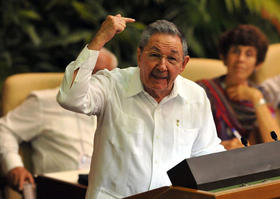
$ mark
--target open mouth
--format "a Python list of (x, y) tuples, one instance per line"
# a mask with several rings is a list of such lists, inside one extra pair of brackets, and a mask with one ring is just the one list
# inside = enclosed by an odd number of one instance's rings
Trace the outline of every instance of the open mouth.
[(168, 75), (166, 74), (161, 74), (151, 73), (151, 76), (156, 79), (160, 79), (158, 80), (163, 79), (168, 79)]

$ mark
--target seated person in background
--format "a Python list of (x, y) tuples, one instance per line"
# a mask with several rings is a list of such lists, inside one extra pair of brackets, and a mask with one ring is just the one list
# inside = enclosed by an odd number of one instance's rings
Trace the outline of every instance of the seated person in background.
[(275, 119), (270, 109), (265, 100), (266, 94), (249, 80), (249, 78), (256, 68), (261, 67), (265, 57), (268, 45), (267, 37), (256, 27), (251, 25), (240, 25), (224, 33), (221, 37), (219, 43), (219, 53), (224, 63), (228, 69), (228, 74), (211, 80), (204, 80), (197, 82), (205, 89), (211, 104), (212, 111), (217, 129), (218, 135), (222, 140), (222, 144), (228, 149), (238, 148), (243, 146), (240, 141), (238, 134), (250, 140), (249, 143), (266, 142), (272, 141), (269, 133), (273, 130), (277, 133), (279, 133), (279, 128)]
[[(262, 82), (260, 86), (267, 92), (267, 98), (266, 98), (268, 102), (272, 104), (274, 107), (275, 108), (280, 108), (280, 74), (279, 74)], [(279, 62), (279, 66), (280, 68), (280, 64)]]
[(71, 110), (91, 115), (97, 115), (98, 123), (95, 138), (94, 152), (92, 157), (87, 194), (88, 199), (102, 198), (111, 199), (124, 197), (171, 184), (166, 171), (173, 167), (186, 158), (217, 152), (225, 150), (217, 136), (208, 98), (204, 90), (193, 82), (179, 76), (184, 69), (189, 59), (187, 48), (187, 44), (182, 35), (174, 24), (165, 20), (159, 20), (147, 26), (142, 34), (137, 52), (138, 67), (132, 67), (110, 71), (104, 71), (91, 76), (90, 71), (95, 67), (94, 63), (99, 54), (99, 50), (117, 34), (123, 32), (127, 23), (135, 21), (117, 14), (116, 16), (108, 16), (88, 46), (84, 48), (75, 62), (71, 62), (66, 68), (64, 77), (57, 99), (62, 106)]
[[(24, 141), (31, 143), (33, 151), (32, 158), (32, 162), (34, 174), (81, 169), (89, 169), (90, 161), (93, 149), (93, 139), (96, 126), (96, 118), (65, 110), (57, 103), (56, 98), (59, 88), (54, 89), (33, 91), (22, 104), (0, 119), (0, 160), (3, 172), (7, 177), (10, 184), (14, 187), (22, 190), (25, 180), (34, 183), (32, 175), (28, 170), (24, 168), (22, 160), (18, 152), (19, 144)], [(103, 48), (97, 61), (95, 71), (93, 72), (106, 68), (110, 70), (117, 67), (117, 59), (111, 52)]]

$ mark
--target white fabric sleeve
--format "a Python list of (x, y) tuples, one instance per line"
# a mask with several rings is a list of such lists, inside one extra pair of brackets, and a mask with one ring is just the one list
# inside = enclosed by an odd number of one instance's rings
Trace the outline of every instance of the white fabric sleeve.
[(41, 113), (40, 104), (37, 97), (33, 95), (31, 95), (19, 106), (0, 119), (0, 159), (2, 163), (2, 168), (5, 175), (6, 173), (12, 169), (19, 166), (23, 166), (22, 159), (18, 153), (19, 145), (22, 141), (29, 141), (36, 136), (40, 134), (42, 124), (41, 119)]
[[(86, 46), (81, 52), (78, 57), (75, 61), (70, 63), (66, 68), (64, 76), (59, 92), (57, 96), (57, 100), (60, 105), (65, 108), (73, 111), (87, 114), (91, 114), (92, 110), (90, 94), (88, 92), (90, 89), (90, 81), (92, 76), (92, 72), (95, 66), (99, 53), (99, 51), (89, 50)], [(77, 68), (79, 70), (76, 77), (73, 83), (72, 82), (74, 72)]]
[(16, 167), (23, 167), (23, 162), (19, 154), (18, 155), (18, 151), (19, 145), (18, 147), (19, 140), (12, 134), (6, 131), (3, 131), (1, 127), (0, 140), (1, 140), (0, 147), (0, 160), (2, 167), (3, 168), (1, 168), (4, 175), (8, 175), (6, 174), (12, 169)]
[(277, 75), (277, 76), (270, 78), (264, 81), (261, 85), (261, 87), (263, 87), (267, 93), (267, 95), (268, 95), (266, 100), (270, 103), (276, 108), (280, 105), (280, 75)]

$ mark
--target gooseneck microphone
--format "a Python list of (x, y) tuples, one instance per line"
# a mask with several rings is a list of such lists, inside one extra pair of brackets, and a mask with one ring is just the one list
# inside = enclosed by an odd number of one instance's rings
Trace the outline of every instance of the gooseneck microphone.
[(271, 131), (271, 134), (270, 132), (272, 139), (274, 139), (276, 142), (278, 140), (277, 135), (275, 132), (276, 131)]
[(248, 146), (248, 142), (246, 138), (245, 137), (241, 137), (241, 141), (244, 146), (247, 147)]

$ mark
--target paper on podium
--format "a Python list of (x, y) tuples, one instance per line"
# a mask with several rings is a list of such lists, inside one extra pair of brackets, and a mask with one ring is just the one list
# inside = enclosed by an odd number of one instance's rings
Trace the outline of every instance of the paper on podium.
[(82, 170), (75, 170), (59, 172), (46, 173), (42, 175), (44, 176), (49, 177), (60, 180), (67, 182), (73, 183), (77, 183), (78, 181), (79, 174), (87, 174), (89, 173), (89, 169), (84, 169)]
[(35, 195), (36, 190), (35, 189), (31, 183), (25, 183), (23, 189), (23, 193), (24, 199), (36, 199), (36, 193)]

